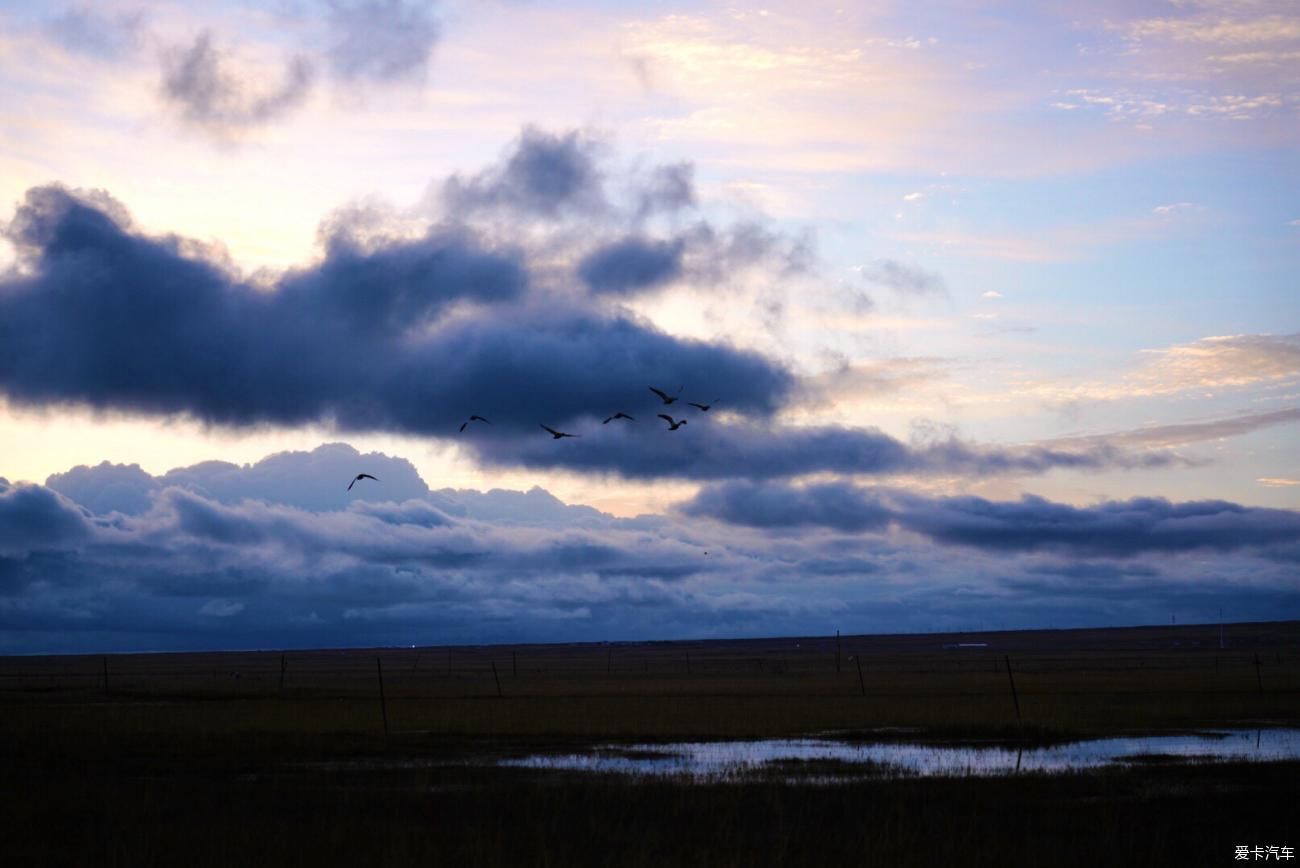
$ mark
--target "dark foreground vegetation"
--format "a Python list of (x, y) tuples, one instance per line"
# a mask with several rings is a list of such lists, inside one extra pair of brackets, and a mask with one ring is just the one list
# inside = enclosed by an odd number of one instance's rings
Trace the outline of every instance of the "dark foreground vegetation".
[[(1300, 763), (1183, 765), (1156, 762), (1087, 773), (976, 778), (846, 780), (823, 785), (785, 783), (778, 775), (706, 784), (495, 767), (495, 758), (606, 741), (783, 736), (838, 729), (863, 737), (892, 737), (878, 728), (920, 728), (907, 739), (1032, 741), (1197, 728), (1300, 726), (1300, 623), (1229, 626), (1220, 649), (1218, 627), (937, 636), (857, 637), (831, 637), (734, 642), (224, 654), (0, 659), (0, 865), (289, 865), (1228, 865), (1237, 846), (1300, 846)], [(942, 645), (970, 641), (989, 647), (944, 650)]]

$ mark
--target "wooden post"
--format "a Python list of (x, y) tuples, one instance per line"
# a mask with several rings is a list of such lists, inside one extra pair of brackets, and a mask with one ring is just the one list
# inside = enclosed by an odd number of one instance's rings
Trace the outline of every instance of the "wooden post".
[(606, 672), (607, 676), (611, 674), (612, 670), (612, 649), (607, 649), (607, 667)]
[(500, 682), (496, 666), (494, 661), (490, 661), (492, 671), (497, 691), (498, 698), (502, 698), (503, 694), (502, 693)]
[(382, 663), (381, 658), (376, 657), (377, 670), (381, 705), (381, 710), (383, 718), (383, 725), (385, 734), (389, 733), (389, 725), (386, 707), (386, 699), (382, 671)]
[(280, 666), (279, 689), (282, 691), (284, 687), (286, 667), (286, 657), (283, 653), (280, 658)]
[(837, 675), (841, 673), (841, 652), (840, 631), (837, 629), (836, 636), (836, 671)]
[(866, 697), (865, 685), (862, 673), (859, 655), (854, 658), (859, 678), (860, 688), (862, 696)]
[(107, 696), (109, 692), (109, 679), (107, 659), (105, 655), (102, 659), (103, 683), (103, 693)]
[(1261, 663), (1257, 651), (1254, 655), (1254, 664), (1257, 677), (1257, 683), (1260, 694), (1264, 693), (1262, 682), (1261, 670), (1260, 669)]
[(517, 655), (515, 651), (512, 651), (512, 677), (517, 678)]
[(686, 673), (690, 677), (691, 672), (689, 652), (684, 652), (685, 655)]
[(1004, 655), (1004, 659), (1009, 680), (1017, 717), (1018, 726), (1022, 724), (1021, 713), (1016, 689), (1012, 672), (1009, 661), (1009, 656)]

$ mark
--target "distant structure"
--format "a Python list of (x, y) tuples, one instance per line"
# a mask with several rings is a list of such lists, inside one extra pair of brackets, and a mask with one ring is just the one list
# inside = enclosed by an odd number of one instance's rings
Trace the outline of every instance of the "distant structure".
[(956, 650), (981, 649), (989, 647), (987, 643), (946, 643), (942, 646), (944, 650)]

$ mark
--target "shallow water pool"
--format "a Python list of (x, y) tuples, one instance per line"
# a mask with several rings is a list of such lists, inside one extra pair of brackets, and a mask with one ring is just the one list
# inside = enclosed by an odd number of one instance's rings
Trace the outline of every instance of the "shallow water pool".
[(1044, 747), (958, 746), (887, 742), (863, 743), (817, 738), (597, 746), (589, 751), (501, 760), (504, 766), (617, 774), (691, 778), (703, 780), (726, 779), (775, 772), (791, 778), (808, 777), (839, 779), (869, 776), (988, 776), (1030, 772), (1066, 772), (1130, 763), (1240, 761), (1270, 761), (1300, 759), (1300, 729), (1265, 729), (1257, 730), (1223, 730), (1171, 735), (1099, 739)]

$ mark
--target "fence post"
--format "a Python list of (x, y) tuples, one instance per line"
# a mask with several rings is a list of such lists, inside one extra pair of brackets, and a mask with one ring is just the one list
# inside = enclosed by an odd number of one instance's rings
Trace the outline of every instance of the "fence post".
[(1022, 724), (1021, 712), (1018, 701), (1018, 697), (1012, 672), (1009, 661), (1009, 656), (1004, 655), (1004, 659), (1009, 680), (1017, 717), (1018, 726)]
[(385, 734), (389, 734), (389, 725), (386, 704), (386, 700), (382, 670), (382, 663), (381, 658), (376, 657), (377, 671), (379, 688), (381, 703), (381, 710), (383, 718), (383, 725)]
[(280, 659), (280, 666), (279, 689), (282, 691), (284, 687), (286, 667), (286, 658), (285, 654), (281, 654)]
[(494, 661), (490, 661), (490, 663), (496, 686), (498, 698), (502, 698), (502, 691), (497, 669)]

